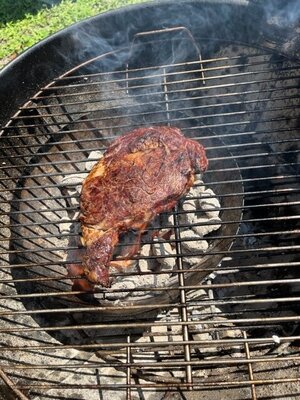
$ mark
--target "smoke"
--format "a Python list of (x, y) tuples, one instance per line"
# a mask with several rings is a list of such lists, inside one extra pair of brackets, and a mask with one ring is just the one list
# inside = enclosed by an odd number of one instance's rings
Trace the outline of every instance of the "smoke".
[[(255, 33), (255, 25), (264, 13), (263, 22), (277, 28), (293, 27), (299, 22), (300, 12), (299, 0), (234, 0), (186, 1), (182, 0), (173, 4), (168, 1), (162, 1), (158, 4), (136, 7), (127, 7), (113, 17), (109, 13), (100, 21), (86, 21), (72, 30), (72, 39), (79, 63), (92, 57), (113, 52), (117, 49), (117, 55), (102, 59), (100, 68), (112, 71), (128, 61), (128, 49), (130, 56), (131, 46), (136, 47), (140, 43), (147, 40), (147, 36), (138, 36), (150, 30), (172, 29), (176, 27), (187, 27), (192, 35), (198, 31), (205, 37), (216, 37), (220, 39), (233, 37), (239, 39), (238, 32), (245, 28), (241, 21), (248, 8), (254, 12), (254, 27), (247, 27), (251, 36)], [(163, 45), (158, 47), (155, 56), (159, 56), (166, 63), (171, 64), (179, 60), (189, 59), (190, 54), (196, 50), (192, 41), (186, 40), (190, 34), (183, 30), (171, 32), (165, 35), (173, 38), (174, 49), (171, 51)], [(99, 65), (94, 63), (96, 73)], [(91, 63), (89, 72), (93, 72)], [(155, 34), (148, 38), (155, 39)], [(231, 32), (236, 31), (236, 36)]]
[[(128, 48), (134, 43), (142, 42), (145, 38), (137, 36), (148, 31), (171, 29), (177, 27), (185, 27), (191, 30), (191, 33), (199, 28), (208, 35), (213, 35), (214, 30), (230, 30), (236, 19), (233, 9), (232, 0), (222, 0), (199, 1), (182, 0), (173, 4), (169, 1), (162, 1), (155, 4), (143, 5), (125, 8), (113, 16), (109, 13), (101, 15), (101, 21), (96, 17), (90, 21), (88, 20), (73, 26), (69, 32), (70, 36), (69, 40), (72, 47), (72, 54), (64, 49), (57, 49), (62, 57), (69, 61), (70, 56), (75, 58), (74, 65), (78, 59), (78, 64), (84, 60), (118, 50), (118, 56), (116, 60), (110, 59), (108, 67), (112, 70), (126, 60)], [(174, 49), (172, 53), (178, 59), (187, 59), (187, 53), (195, 51), (193, 40), (176, 40), (181, 38), (188, 39), (189, 33), (183, 30), (171, 32), (169, 37), (173, 36)], [(249, 0), (237, 0), (236, 8), (246, 8), (249, 3)], [(158, 51), (164, 59), (168, 58), (170, 64), (177, 60), (172, 60), (171, 56), (163, 57), (165, 50), (164, 46), (159, 46)], [(213, 21), (219, 21), (222, 14), (222, 28)], [(221, 38), (227, 35), (220, 33)], [(155, 40), (155, 34), (151, 37)]]
[(295, 27), (299, 24), (300, 20), (300, 5), (299, 0), (259, 0), (261, 1), (256, 1), (259, 5), (263, 7), (268, 23), (275, 25), (282, 28), (291, 28)]
[(263, 9), (265, 25), (263, 29), (266, 38), (271, 40), (271, 42), (275, 43), (278, 51), (291, 57), (299, 58), (300, 48), (300, 40), (299, 36), (300, 28), (300, 4), (299, 0), (253, 0), (253, 2), (258, 4)]

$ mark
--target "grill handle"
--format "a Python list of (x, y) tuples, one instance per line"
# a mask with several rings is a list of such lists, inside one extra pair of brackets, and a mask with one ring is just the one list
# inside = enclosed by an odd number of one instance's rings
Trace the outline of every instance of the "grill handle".
[(185, 32), (189, 37), (193, 43), (194, 46), (200, 54), (200, 50), (192, 34), (189, 29), (183, 26), (179, 26), (177, 27), (173, 27), (155, 30), (148, 31), (136, 33), (133, 38), (132, 45), (134, 45), (135, 40), (141, 37), (143, 37), (153, 35), (157, 35), (166, 33), (170, 33), (175, 32), (173, 33), (181, 32)]
[(179, 26), (175, 27), (171, 27), (167, 28), (148, 31), (143, 32), (139, 32), (134, 35), (133, 38), (130, 49), (128, 59), (126, 64), (127, 68), (129, 64), (129, 61), (133, 53), (133, 49), (136, 44), (136, 41), (142, 38), (154, 36), (158, 35), (162, 35), (168, 33), (173, 33), (184, 32), (186, 35), (190, 40), (198, 55), (200, 63), (200, 71), (203, 85), (205, 85), (205, 81), (204, 68), (203, 69), (201, 50), (195, 39), (193, 35), (189, 29), (183, 26)]

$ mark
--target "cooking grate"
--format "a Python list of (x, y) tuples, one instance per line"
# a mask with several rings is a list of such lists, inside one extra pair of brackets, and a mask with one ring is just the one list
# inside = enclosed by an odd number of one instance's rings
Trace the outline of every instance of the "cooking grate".
[[(187, 30), (179, 28), (137, 35), (131, 47), (95, 58), (60, 77), (42, 89), (19, 109), (2, 131), (0, 152), (1, 264), (1, 377), (18, 398), (159, 399), (173, 391), (178, 398), (196, 399), (200, 392), (208, 399), (215, 399), (222, 390), (222, 399), (265, 399), (297, 396), (299, 384), (299, 281), (299, 64), (268, 50), (217, 42), (198, 45)], [(207, 149), (210, 167), (198, 186), (211, 187), (220, 203), (220, 228), (203, 238), (182, 239), (182, 233), (191, 225), (182, 219), (188, 212), (180, 204), (167, 218), (167, 226), (174, 228), (175, 255), (137, 256), (137, 260), (175, 259), (176, 263), (170, 274), (170, 285), (111, 289), (98, 288), (95, 296), (76, 296), (66, 275), (66, 265), (81, 259), (77, 241), (78, 186), (85, 173), (87, 158), (90, 163), (99, 159), (91, 152), (104, 149), (113, 138), (136, 127), (151, 124), (167, 124), (179, 126), (186, 135), (200, 140)], [(208, 240), (208, 250), (189, 252), (184, 244)], [(139, 273), (144, 278), (163, 275), (166, 271), (158, 269)], [(199, 257), (199, 263), (189, 268), (184, 259)], [(120, 280), (136, 275), (136, 271), (128, 271)], [(196, 222), (195, 226), (216, 224), (215, 222)], [(112, 293), (122, 296), (111, 302)], [(144, 239), (146, 244), (152, 240), (149, 236)]]

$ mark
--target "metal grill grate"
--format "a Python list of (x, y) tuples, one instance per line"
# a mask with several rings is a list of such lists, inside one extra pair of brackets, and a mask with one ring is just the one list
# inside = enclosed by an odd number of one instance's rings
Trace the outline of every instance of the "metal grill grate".
[[(1, 362), (0, 376), (18, 398), (159, 399), (172, 390), (179, 398), (196, 399), (200, 392), (208, 399), (215, 399), (222, 390), (222, 399), (261, 399), (297, 396), (299, 383), (299, 281), (299, 64), (269, 51), (224, 43), (212, 50), (212, 44), (198, 48), (193, 40), (180, 37), (172, 42), (170, 53), (157, 63), (157, 41), (137, 41), (130, 48), (93, 59), (52, 82), (26, 103), (3, 129), (0, 148), (1, 270)], [(185, 219), (189, 212), (180, 204), (167, 218), (166, 226), (173, 229), (175, 237), (167, 240), (176, 250), (173, 255), (137, 255), (136, 260), (175, 259), (174, 267), (169, 274), (170, 283), (111, 289), (97, 288), (95, 296), (76, 297), (66, 271), (66, 265), (79, 260), (76, 224), (80, 179), (84, 176), (87, 159), (91, 162), (98, 160), (91, 152), (104, 149), (113, 138), (139, 125), (168, 124), (179, 126), (186, 135), (200, 140), (207, 149), (210, 167), (198, 187), (212, 188), (220, 203), (220, 227), (205, 238), (182, 238), (183, 232), (192, 225)], [(113, 274), (122, 281), (137, 275), (157, 278), (167, 273), (162, 268), (150, 271), (131, 271)], [(208, 241), (208, 250), (187, 251), (186, 243)], [(199, 258), (198, 265), (188, 266), (186, 258)], [(149, 231), (157, 230), (163, 221), (158, 219)], [(146, 246), (154, 242), (150, 235), (143, 239)], [(216, 224), (199, 220), (194, 226)], [(68, 191), (63, 180), (68, 179)]]

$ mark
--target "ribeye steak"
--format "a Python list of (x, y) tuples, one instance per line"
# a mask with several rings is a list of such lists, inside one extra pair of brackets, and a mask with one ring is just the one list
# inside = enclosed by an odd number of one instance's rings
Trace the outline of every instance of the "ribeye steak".
[[(80, 290), (90, 289), (95, 283), (106, 287), (110, 287), (110, 279), (109, 268), (114, 265), (123, 267), (130, 264), (129, 259), (139, 251), (141, 235), (157, 214), (171, 210), (175, 206), (179, 199), (185, 196), (194, 182), (196, 172), (205, 172), (208, 163), (203, 146), (196, 141), (185, 137), (178, 128), (165, 126), (150, 126), (136, 129), (116, 139), (108, 148), (104, 155), (95, 165), (83, 183), (80, 201), (82, 236), (82, 242), (86, 249), (81, 268), (77, 267), (76, 271), (81, 274), (83, 279), (77, 280), (73, 287)], [(122, 255), (123, 260), (112, 261), (113, 252), (119, 241), (120, 233), (132, 230), (137, 232), (136, 243), (126, 249)]]

